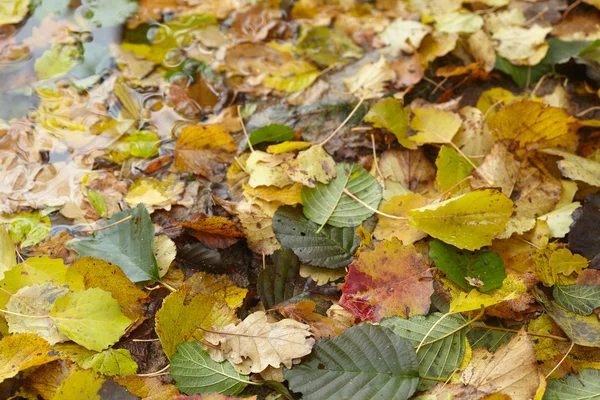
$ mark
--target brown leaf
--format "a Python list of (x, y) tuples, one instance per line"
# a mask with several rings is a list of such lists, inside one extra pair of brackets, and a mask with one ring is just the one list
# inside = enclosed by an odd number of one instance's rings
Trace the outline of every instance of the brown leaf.
[(208, 247), (215, 248), (226, 248), (237, 242), (240, 238), (245, 237), (244, 232), (240, 229), (236, 223), (224, 217), (216, 216), (204, 218), (193, 221), (184, 221), (179, 225), (191, 231), (190, 234)]
[(507, 147), (503, 143), (499, 142), (494, 145), (491, 151), (484, 159), (483, 163), (473, 173), (474, 178), (471, 181), (471, 185), (474, 189), (491, 186), (487, 180), (491, 181), (493, 187), (499, 187), (506, 196), (510, 196), (516, 183), (519, 172), (520, 164), (512, 153), (508, 151)]
[(404, 188), (416, 193), (422, 194), (426, 193), (432, 189), (435, 178), (435, 169), (431, 162), (426, 158), (422, 149), (416, 150), (404, 150), (392, 149), (383, 153), (379, 162), (380, 169), (385, 179), (394, 182), (401, 184)]
[(395, 238), (391, 241), (384, 241), (376, 243), (372, 250), (368, 249), (361, 251), (350, 266), (346, 281), (342, 289), (342, 296), (339, 303), (356, 317), (363, 320), (378, 321), (385, 317), (398, 316), (405, 318), (415, 315), (427, 314), (430, 304), (430, 297), (434, 290), (432, 285), (433, 275), (421, 254), (417, 253), (413, 245), (403, 246), (399, 240)]
[(316, 305), (313, 301), (308, 300), (304, 300), (298, 303), (288, 304), (277, 308), (280, 313), (285, 317), (310, 325), (312, 333), (316, 340), (318, 340), (323, 337), (333, 337), (342, 333), (342, 330), (337, 327), (334, 321), (330, 318), (314, 312)]

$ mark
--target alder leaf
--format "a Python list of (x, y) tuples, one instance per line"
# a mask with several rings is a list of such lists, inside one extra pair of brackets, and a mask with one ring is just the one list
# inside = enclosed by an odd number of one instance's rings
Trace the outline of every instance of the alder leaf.
[(249, 140), (252, 145), (256, 145), (260, 143), (267, 142), (282, 142), (291, 140), (295, 134), (294, 130), (285, 125), (277, 124), (269, 124), (271, 125), (264, 126), (254, 131), (250, 135)]
[(553, 289), (553, 296), (557, 303), (569, 311), (582, 315), (591, 315), (594, 309), (600, 307), (600, 286), (594, 285), (571, 285), (565, 286), (556, 284)]
[[(409, 340), (415, 348), (425, 339), (424, 344), (417, 354), (419, 365), (419, 375), (446, 379), (460, 366), (465, 356), (466, 343), (465, 329), (460, 329), (465, 323), (460, 317), (450, 316), (442, 318), (443, 314), (434, 313), (427, 316), (414, 316), (407, 319), (396, 317), (386, 319), (381, 322), (381, 326), (389, 328), (399, 337)], [(434, 385), (433, 381), (420, 380), (418, 390), (425, 390)]]
[(287, 318), (274, 323), (269, 322), (265, 312), (258, 311), (251, 314), (239, 324), (231, 324), (222, 328), (214, 329), (205, 333), (204, 340), (211, 344), (207, 349), (212, 359), (218, 362), (228, 359), (237, 371), (243, 374), (260, 373), (268, 367), (279, 368), (282, 364), (288, 368), (292, 367), (293, 361), (311, 353), (312, 348), (315, 341), (310, 337), (309, 326)]
[(378, 321), (385, 317), (398, 316), (406, 317), (427, 313), (430, 305), (430, 297), (433, 293), (433, 273), (425, 262), (423, 256), (416, 251), (413, 245), (403, 246), (397, 238), (390, 241), (375, 242), (373, 249), (363, 249), (358, 255), (350, 266), (339, 304), (351, 312), (354, 316), (363, 320)]
[(600, 399), (600, 371), (596, 369), (587, 368), (580, 371), (577, 375), (570, 373), (561, 379), (551, 379), (548, 383), (542, 400), (587, 400)]
[(125, 376), (135, 374), (138, 367), (137, 363), (133, 361), (129, 350), (123, 349), (114, 349), (110, 348), (99, 353), (87, 357), (81, 360), (79, 363), (82, 368), (91, 369), (105, 376)]
[(125, 332), (131, 322), (126, 316), (122, 314), (120, 305), (109, 293), (98, 288), (92, 288), (84, 291), (70, 292), (55, 301), (50, 313), (50, 317), (56, 325), (59, 331), (75, 342), (91, 350), (101, 351), (117, 342)]
[(339, 228), (326, 226), (317, 234), (320, 226), (304, 218), (301, 209), (287, 206), (279, 208), (273, 218), (273, 228), (277, 237), (284, 248), (292, 249), (296, 255), (300, 258), (301, 262), (333, 269), (343, 267), (352, 261), (354, 253), (360, 244), (360, 239), (356, 236), (353, 228)]
[[(109, 228), (95, 232), (91, 237), (82, 238), (68, 242), (67, 246), (82, 256), (89, 256), (110, 262), (119, 266), (131, 281), (136, 282), (159, 279), (158, 267), (152, 251), (152, 244), (154, 236), (154, 227), (147, 210), (143, 204), (139, 204), (138, 206), (115, 214), (111, 219), (107, 220), (107, 224), (119, 223)], [(122, 222), (118, 222), (128, 217), (131, 219)]]
[(302, 292), (304, 279), (299, 277), (300, 261), (290, 248), (285, 250), (278, 250), (271, 255), (272, 264), (268, 264), (259, 274), (257, 284), (257, 292), (266, 309), (270, 309)]
[(17, 375), (18, 372), (29, 368), (45, 364), (58, 359), (58, 354), (54, 353), (47, 341), (34, 334), (26, 333), (6, 336), (0, 340), (0, 382)]
[(448, 278), (457, 284), (466, 291), (470, 291), (473, 287), (477, 288), (480, 292), (487, 292), (493, 289), (500, 287), (507, 275), (503, 263), (502, 259), (497, 253), (484, 251), (469, 252), (463, 251), (437, 240), (430, 241), (430, 250), (429, 255), (434, 261), (436, 267), (444, 272)]
[(496, 189), (485, 189), (475, 191), (444, 201), (409, 211), (408, 216), (410, 225), (438, 239), (462, 249), (475, 250), (490, 244), (495, 236), (503, 231), (513, 211), (513, 202)]
[(302, 393), (304, 400), (331, 400), (335, 399), (356, 400), (377, 398), (395, 400), (408, 400), (416, 390), (419, 380), (419, 373), (417, 357), (411, 342), (396, 335), (388, 328), (367, 324), (351, 328), (339, 336), (331, 339), (325, 338), (318, 342), (310, 356), (299, 365), (284, 371), (284, 377), (288, 380), (291, 390)]
[(170, 369), (171, 375), (175, 381), (178, 388), (184, 393), (189, 395), (219, 393), (230, 395), (234, 396), (242, 392), (249, 382), (249, 378), (236, 372), (232, 365), (227, 361), (217, 362), (212, 360), (208, 353), (204, 350), (199, 342), (190, 342), (177, 345), (177, 350), (173, 356)]
[(455, 150), (443, 145), (436, 160), (437, 171), (436, 182), (442, 191), (450, 194), (454, 194), (462, 189), (469, 187), (469, 183), (465, 181), (459, 184), (458, 183), (462, 181), (471, 174), (473, 167), (470, 163)]
[[(303, 187), (302, 192), (303, 213), (308, 219), (321, 225), (328, 224), (335, 227), (355, 227), (375, 213), (371, 210), (377, 208), (381, 199), (381, 188), (376, 179), (358, 164), (339, 163), (335, 166), (336, 170), (336, 178), (327, 184), (318, 183), (314, 188)], [(364, 206), (344, 193), (345, 189), (371, 207), (370, 209)]]

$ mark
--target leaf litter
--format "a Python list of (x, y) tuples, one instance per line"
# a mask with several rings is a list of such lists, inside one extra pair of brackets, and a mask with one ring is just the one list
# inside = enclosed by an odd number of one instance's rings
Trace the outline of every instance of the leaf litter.
[(13, 399), (276, 399), (555, 399), (600, 398), (600, 323), (600, 133), (599, 95), (600, 4), (596, 1), (542, 0), (417, 1), (229, 0), (111, 0), (101, 1), (7, 0), (0, 7), (0, 377), (0, 398)]

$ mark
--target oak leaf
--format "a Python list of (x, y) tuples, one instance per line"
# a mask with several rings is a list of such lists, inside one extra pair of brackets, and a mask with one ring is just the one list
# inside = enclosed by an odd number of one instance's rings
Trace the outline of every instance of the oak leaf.
[(365, 249), (361, 251), (350, 266), (346, 281), (342, 289), (342, 296), (340, 300), (340, 305), (352, 312), (354, 316), (363, 320), (378, 321), (385, 317), (389, 317), (399, 315), (405, 318), (415, 315), (426, 314), (430, 305), (430, 297), (433, 292), (432, 280), (433, 274), (424, 260), (423, 256), (416, 251), (413, 245), (403, 246), (399, 240), (395, 238), (391, 241), (376, 242), (373, 249)]

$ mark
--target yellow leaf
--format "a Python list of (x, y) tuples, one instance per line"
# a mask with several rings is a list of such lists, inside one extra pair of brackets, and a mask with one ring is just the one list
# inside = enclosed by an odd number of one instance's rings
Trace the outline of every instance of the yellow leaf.
[(281, 188), (292, 184), (293, 182), (284, 173), (284, 168), (280, 165), (291, 157), (287, 154), (273, 155), (260, 151), (255, 151), (251, 153), (246, 162), (246, 170), (250, 177), (248, 185), (252, 187), (263, 186), (275, 186)]
[(59, 358), (52, 353), (52, 349), (48, 342), (36, 335), (26, 333), (7, 336), (0, 340), (0, 382), (17, 375), (18, 372), (28, 368), (45, 364)]
[(470, 175), (473, 169), (472, 162), (458, 153), (457, 151), (450, 147), (446, 146), (442, 146), (436, 160), (437, 171), (436, 182), (441, 191), (450, 195), (455, 194), (460, 191), (469, 187), (469, 183), (463, 180)]
[(385, 90), (386, 83), (394, 79), (396, 75), (394, 71), (387, 62), (383, 55), (377, 62), (369, 63), (363, 65), (357, 74), (343, 80), (350, 93), (359, 98), (371, 99), (381, 97)]
[[(556, 347), (552, 338), (537, 337), (534, 343), (536, 354), (536, 358), (541, 361), (553, 360), (560, 352)], [(529, 322), (527, 330), (532, 333), (545, 334), (552, 334), (553, 320), (546, 314), (544, 314), (539, 317)]]
[(224, 172), (227, 165), (233, 161), (237, 148), (233, 137), (219, 125), (197, 125), (193, 126), (185, 126), (176, 142), (174, 167), (181, 172), (189, 172), (201, 175), (207, 178), (213, 178), (216, 173)]
[(243, 374), (247, 374), (251, 372), (260, 373), (268, 367), (279, 368), (282, 364), (290, 369), (295, 361), (310, 353), (315, 342), (310, 336), (309, 326), (287, 318), (274, 323), (269, 323), (265, 312), (259, 311), (249, 315), (243, 322), (237, 325), (233, 324), (206, 333), (203, 339), (215, 346), (208, 346), (207, 350), (213, 360), (219, 362), (228, 359), (237, 371)]
[(487, 90), (482, 93), (479, 98), (476, 106), (486, 118), (488, 121), (492, 119), (500, 109), (518, 99), (512, 92), (506, 89), (498, 87)]
[(454, 297), (450, 303), (450, 307), (449, 312), (453, 314), (461, 312), (475, 311), (497, 304), (501, 303), (504, 301), (516, 298), (516, 294), (512, 293), (506, 296), (496, 296), (479, 292), (477, 289), (472, 289), (469, 293), (459, 292), (457, 297)]
[(488, 180), (492, 182), (492, 186), (501, 188), (503, 194), (509, 197), (512, 193), (518, 177), (519, 173), (520, 164), (512, 153), (508, 151), (507, 147), (502, 143), (496, 143), (492, 148), (490, 153), (486, 155), (483, 162), (473, 174), (474, 178), (471, 181), (471, 187), (476, 188), (490, 187)]
[(247, 194), (253, 197), (257, 197), (268, 202), (277, 202), (286, 205), (302, 204), (301, 191), (303, 186), (299, 183), (296, 182), (291, 185), (280, 188), (272, 186), (261, 186), (253, 187), (244, 184), (242, 185)]
[(499, 233), (503, 231), (513, 211), (513, 202), (496, 189), (485, 189), (472, 192), (438, 203), (411, 210), (408, 214), (409, 224), (418, 229), (427, 233), (432, 236), (462, 249), (475, 250), (491, 244), (493, 238)]
[(561, 108), (551, 107), (535, 101), (522, 101), (510, 104), (501, 109), (489, 122), (489, 127), (496, 141), (508, 139), (516, 142), (522, 147), (534, 146), (538, 148), (545, 148), (570, 142), (577, 141), (576, 135), (570, 130), (569, 123), (572, 122), (566, 111)]
[[(394, 237), (400, 239), (405, 246), (413, 243), (427, 236), (427, 234), (409, 225), (408, 221), (393, 219), (377, 214), (378, 223), (373, 233), (374, 237), (379, 240), (390, 240)], [(380, 206), (379, 211), (388, 214), (403, 217), (407, 217), (409, 210), (427, 205), (429, 202), (426, 198), (419, 194), (414, 194), (409, 192), (405, 195), (395, 196), (391, 198)]]
[(336, 175), (335, 162), (331, 156), (319, 145), (315, 145), (299, 154), (296, 159), (289, 162), (283, 165), (284, 171), (287, 177), (294, 181), (309, 187), (315, 187), (316, 182), (327, 183), (333, 179)]
[(159, 277), (163, 278), (162, 277), (167, 274), (172, 263), (175, 259), (177, 251), (176, 244), (166, 235), (162, 234), (154, 237), (152, 245), (153, 253), (154, 254), (159, 272)]
[(325, 268), (302, 264), (299, 271), (300, 275), (305, 278), (309, 277), (315, 281), (317, 285), (321, 286), (334, 281), (343, 277), (347, 274), (344, 268), (335, 269)]
[(271, 254), (281, 246), (275, 235), (272, 226), (272, 215), (270, 215), (260, 206), (256, 204), (252, 204), (246, 201), (241, 201), (236, 208), (236, 214), (240, 220), (243, 229), (246, 235), (248, 246), (251, 250), (259, 254), (263, 253), (267, 255)]
[(205, 333), (203, 329), (211, 329), (216, 326), (224, 326), (237, 320), (236, 310), (242, 303), (248, 290), (236, 287), (227, 276), (223, 275), (215, 277), (205, 273), (198, 273), (190, 277), (179, 290), (171, 294), (164, 300), (161, 308), (156, 314), (156, 331), (166, 355), (170, 359), (176, 351), (177, 344), (193, 340), (203, 340)]
[(268, 146), (266, 150), (269, 154), (278, 154), (300, 150), (310, 147), (313, 143), (309, 142), (297, 141), (288, 141)]
[(82, 400), (100, 400), (98, 393), (105, 380), (105, 377), (91, 370), (78, 370), (72, 372), (61, 384), (52, 400), (71, 400), (75, 399)]
[(181, 394), (174, 385), (163, 383), (160, 377), (141, 377), (134, 375), (123, 377), (117, 377), (113, 378), (118, 384), (126, 387), (128, 392), (145, 400), (171, 400), (179, 396)]
[(419, 144), (432, 143), (450, 143), (461, 126), (462, 121), (459, 115), (455, 113), (434, 108), (420, 108), (411, 110), (414, 114), (410, 124), (410, 128), (418, 132), (408, 138), (413, 141)]
[(579, 273), (588, 266), (589, 262), (586, 258), (578, 254), (572, 254), (570, 250), (566, 249), (559, 249), (550, 255), (549, 262), (550, 266), (554, 272), (567, 276), (571, 275), (573, 273)]
[(4, 276), (4, 272), (12, 268), (16, 263), (16, 254), (13, 242), (10, 236), (4, 227), (0, 225), (0, 280), (2, 280)]
[(549, 44), (545, 41), (546, 35), (553, 29), (550, 27), (544, 27), (536, 24), (528, 28), (513, 26), (509, 26), (503, 27), (494, 32), (492, 36), (498, 54), (507, 59), (514, 65), (528, 65), (532, 66), (537, 64), (544, 58), (549, 48)]
[(435, 176), (435, 168), (425, 155), (422, 149), (416, 150), (407, 150), (391, 149), (384, 152), (381, 156), (379, 163), (380, 170), (386, 182), (386, 189), (392, 183), (399, 183), (405, 189), (412, 192), (423, 194), (427, 193), (432, 189)]
[(311, 64), (305, 61), (295, 60), (286, 63), (281, 66), (275, 71), (271, 72), (263, 81), (263, 85), (268, 88), (286, 92), (296, 92), (307, 88), (319, 77), (319, 70)]
[(582, 205), (578, 202), (574, 202), (569, 204), (565, 205), (539, 217), (537, 220), (546, 221), (549, 227), (553, 237), (562, 238), (569, 232), (570, 226), (574, 221), (572, 216), (575, 210)]
[(580, 272), (587, 267), (589, 261), (580, 255), (573, 255), (568, 249), (562, 248), (558, 248), (559, 244), (553, 242), (547, 248), (535, 251), (533, 258), (537, 278), (547, 286), (558, 284), (565, 285), (573, 284), (576, 279), (572, 272)]
[(546, 149), (542, 152), (558, 156), (564, 158), (558, 162), (558, 166), (564, 176), (570, 179), (581, 181), (593, 186), (600, 187), (600, 164), (591, 160), (557, 149)]

